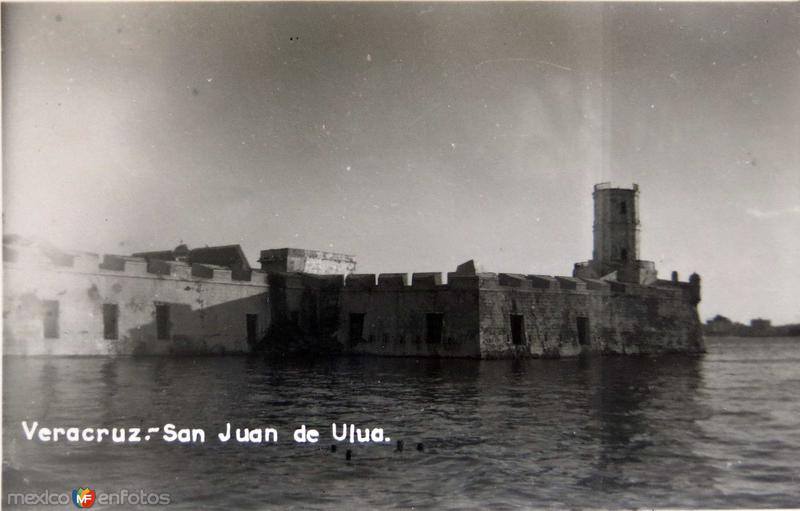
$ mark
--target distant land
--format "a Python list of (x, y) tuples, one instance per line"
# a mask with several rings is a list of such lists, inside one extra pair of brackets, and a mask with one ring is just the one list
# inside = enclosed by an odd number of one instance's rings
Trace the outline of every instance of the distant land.
[(714, 318), (707, 320), (703, 327), (704, 335), (713, 336), (767, 337), (800, 336), (800, 323), (773, 326), (770, 320), (759, 318), (752, 319), (748, 325), (733, 321), (726, 317), (721, 315), (716, 315)]

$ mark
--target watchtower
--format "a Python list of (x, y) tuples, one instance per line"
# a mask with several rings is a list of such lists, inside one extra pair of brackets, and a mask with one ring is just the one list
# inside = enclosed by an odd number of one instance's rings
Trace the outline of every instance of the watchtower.
[(623, 282), (646, 284), (654, 282), (657, 276), (654, 262), (639, 260), (639, 240), (640, 228), (638, 202), (639, 190), (637, 183), (630, 188), (613, 187), (610, 183), (601, 183), (594, 186), (593, 196), (594, 202), (593, 246), (592, 260), (576, 264), (572, 275), (577, 277), (613, 279)]
[(639, 237), (640, 227), (638, 211), (638, 199), (639, 191), (637, 183), (631, 188), (615, 188), (606, 182), (594, 186), (593, 198), (594, 202), (594, 215), (593, 234), (594, 244), (592, 260), (603, 265), (624, 265), (639, 260)]

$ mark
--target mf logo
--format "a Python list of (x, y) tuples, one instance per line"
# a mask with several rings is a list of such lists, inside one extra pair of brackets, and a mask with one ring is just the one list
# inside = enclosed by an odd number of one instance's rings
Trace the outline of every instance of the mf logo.
[(81, 508), (91, 508), (95, 502), (96, 498), (96, 492), (89, 488), (81, 488), (73, 490), (72, 495), (72, 500), (76, 507)]

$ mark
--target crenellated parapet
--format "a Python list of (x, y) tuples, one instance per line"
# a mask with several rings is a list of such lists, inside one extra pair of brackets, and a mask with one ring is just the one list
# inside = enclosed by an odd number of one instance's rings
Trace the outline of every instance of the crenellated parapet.
[(267, 273), (256, 270), (235, 274), (230, 268), (216, 265), (152, 259), (141, 257), (113, 254), (100, 255), (86, 252), (69, 252), (50, 250), (44, 251), (37, 245), (21, 246), (6, 247), (6, 253), (12, 255), (4, 260), (7, 267), (25, 269), (36, 271), (53, 271), (110, 276), (163, 279), (208, 281), (230, 284), (254, 285), (267, 286)]

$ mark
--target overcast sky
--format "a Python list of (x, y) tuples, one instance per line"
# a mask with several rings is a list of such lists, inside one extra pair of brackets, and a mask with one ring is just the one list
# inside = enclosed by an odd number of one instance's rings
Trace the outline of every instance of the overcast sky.
[(742, 322), (761, 315), (777, 322), (800, 321), (800, 13), (799, 4), (557, 4), (551, 3), (141, 4), (2, 4), (4, 207), (6, 232), (43, 237), (64, 248), (113, 253), (171, 248), (182, 241), (192, 246), (241, 243), (254, 265), (260, 249), (292, 246), (357, 254), (360, 272), (452, 271), (457, 264), (473, 257), (488, 271), (570, 275), (573, 262), (591, 258), (592, 184), (602, 181), (641, 185), (642, 259), (654, 260), (663, 278), (676, 269), (684, 280), (694, 270), (703, 276), (702, 319), (721, 313)]

